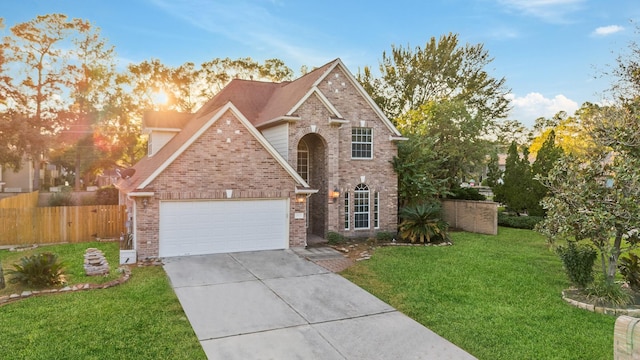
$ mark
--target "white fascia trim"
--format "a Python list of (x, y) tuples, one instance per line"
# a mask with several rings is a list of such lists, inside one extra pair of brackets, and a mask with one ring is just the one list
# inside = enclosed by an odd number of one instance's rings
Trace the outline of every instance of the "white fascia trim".
[(261, 124), (260, 123), (260, 127), (263, 127), (267, 125), (270, 125), (281, 122), (297, 122), (301, 120), (302, 119), (298, 116), (294, 116), (286, 115), (285, 116), (281, 116), (267, 121)]
[(138, 197), (150, 197), (154, 196), (154, 192), (132, 192), (128, 194), (127, 193), (127, 197), (131, 199), (131, 198)]
[(340, 118), (344, 118), (337, 109), (330, 102), (318, 88), (317, 86), (313, 86), (294, 106), (286, 115), (291, 115), (297, 111), (300, 106), (313, 94), (315, 94), (323, 104), (335, 117)]
[(333, 69), (339, 65), (342, 69), (343, 73), (345, 73), (348, 79), (351, 83), (360, 93), (366, 100), (379, 117), (383, 122), (394, 134), (398, 136), (402, 136), (401, 134), (373, 100), (362, 86), (346, 67), (342, 62), (342, 60), (338, 58), (333, 66), (328, 69), (316, 82), (313, 87), (318, 86)]
[(391, 136), (390, 134), (389, 139), (391, 141), (406, 141), (410, 139), (408, 137), (396, 136)]
[(311, 189), (307, 188), (303, 189), (300, 189), (296, 187), (295, 190), (295, 194), (314, 194), (319, 192), (319, 189)]

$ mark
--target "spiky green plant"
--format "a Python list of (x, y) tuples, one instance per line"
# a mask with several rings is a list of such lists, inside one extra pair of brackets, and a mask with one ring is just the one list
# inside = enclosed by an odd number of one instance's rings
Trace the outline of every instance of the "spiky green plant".
[(401, 209), (400, 216), (402, 220), (399, 226), (400, 236), (405, 239), (409, 240), (413, 243), (419, 241), (420, 243), (436, 241), (451, 241), (447, 231), (448, 225), (445, 221), (441, 219), (441, 208), (439, 203), (435, 202), (428, 202), (415, 205), (410, 205)]
[(21, 258), (20, 263), (13, 265), (14, 269), (8, 272), (12, 277), (10, 280), (13, 284), (18, 282), (29, 286), (40, 287), (51, 285), (56, 285), (61, 284), (64, 280), (63, 276), (64, 268), (64, 264), (58, 261), (57, 255), (47, 252), (36, 254)]

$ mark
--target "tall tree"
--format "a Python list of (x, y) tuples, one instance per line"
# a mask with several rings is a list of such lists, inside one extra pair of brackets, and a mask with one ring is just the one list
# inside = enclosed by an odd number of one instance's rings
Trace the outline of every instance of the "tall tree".
[(441, 159), (441, 173), (442, 179), (446, 180), (448, 189), (454, 188), (476, 168), (484, 166), (485, 155), (489, 150), (489, 142), (483, 137), (484, 129), (487, 125), (488, 121), (477, 114), (472, 114), (463, 102), (443, 100), (439, 102), (430, 101), (423, 104), (416, 110), (411, 110), (397, 119), (398, 128), (405, 134), (409, 134), (433, 138), (433, 150), (437, 157)]
[(495, 79), (485, 69), (493, 60), (481, 44), (460, 46), (457, 34), (448, 34), (437, 39), (433, 37), (425, 44), (424, 48), (419, 47), (412, 49), (393, 45), (390, 53), (384, 52), (379, 68), (381, 77), (375, 79), (370, 68), (366, 67), (357, 76), (365, 88), (385, 113), (393, 120), (401, 115), (430, 101), (439, 101), (445, 99), (464, 103), (472, 115), (487, 119), (496, 119), (506, 117), (509, 101), (505, 96), (509, 91), (505, 88), (505, 78)]
[[(563, 154), (562, 149), (556, 145), (555, 138), (555, 133), (552, 129), (537, 154), (536, 159), (531, 168), (533, 176), (537, 179), (547, 177), (549, 173)], [(531, 192), (532, 200), (529, 206), (529, 215), (543, 216), (545, 212), (541, 204), (541, 200), (549, 194), (549, 190), (538, 180), (534, 180), (532, 183)]]
[(528, 159), (529, 155), (527, 148), (525, 146), (521, 157), (516, 143), (512, 142), (507, 155), (503, 179), (503, 183), (498, 185), (494, 191), (495, 197), (495, 201), (503, 203), (511, 210), (519, 214), (523, 213), (531, 207), (531, 189), (533, 180), (531, 172), (531, 167)]
[(70, 74), (67, 70), (69, 53), (65, 47), (65, 41), (80, 24), (78, 20), (70, 20), (63, 14), (49, 14), (38, 16), (33, 20), (15, 25), (10, 29), (12, 36), (5, 38), (6, 45), (11, 54), (7, 57), (19, 71), (23, 75), (18, 86), (20, 94), (19, 102), (15, 105), (17, 112), (25, 114), (26, 125), (22, 127), (24, 131), (23, 135), (26, 140), (26, 151), (34, 162), (34, 188), (39, 189), (41, 161), (46, 152), (52, 138), (65, 124), (65, 119), (61, 119), (57, 113), (63, 106), (61, 96), (70, 81)]
[(398, 143), (398, 156), (394, 158), (392, 163), (395, 171), (398, 175), (398, 194), (400, 207), (418, 204), (427, 200), (436, 198), (444, 194), (446, 190), (445, 184), (440, 174), (441, 170), (440, 163), (443, 161), (431, 150), (436, 139), (426, 136), (410, 136), (408, 141)]
[(610, 282), (614, 280), (617, 269), (617, 262), (621, 254), (634, 248), (640, 241), (640, 227), (638, 223), (640, 216), (640, 143), (640, 114), (636, 109), (616, 106), (603, 109), (584, 119), (588, 133), (599, 146), (581, 159), (571, 155), (560, 158), (558, 165), (543, 180), (553, 195), (543, 200), (543, 205), (547, 210), (547, 218), (540, 225), (540, 230), (552, 240), (558, 237), (568, 237), (577, 240), (589, 239), (600, 251), (601, 265), (605, 279)]
[(66, 145), (63, 151), (74, 158), (72, 167), (75, 174), (75, 189), (80, 191), (81, 178), (93, 175), (103, 164), (94, 143), (94, 137), (99, 136), (96, 132), (100, 112), (104, 109), (107, 93), (112, 88), (115, 75), (115, 60), (114, 48), (108, 45), (100, 34), (100, 30), (85, 21), (77, 20), (77, 29), (78, 35), (72, 39), (74, 45), (72, 52), (73, 59), (66, 69), (73, 75), (70, 84), (70, 93), (72, 102), (67, 111), (58, 115), (68, 117), (67, 123), (59, 138), (59, 143)]

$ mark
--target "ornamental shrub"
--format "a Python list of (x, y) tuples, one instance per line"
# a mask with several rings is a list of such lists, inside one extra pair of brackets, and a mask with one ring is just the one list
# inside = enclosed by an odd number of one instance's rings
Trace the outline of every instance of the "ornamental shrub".
[(629, 253), (626, 257), (620, 257), (618, 267), (622, 276), (629, 285), (630, 288), (634, 290), (640, 290), (640, 257), (633, 253)]
[(584, 244), (579, 244), (575, 241), (569, 241), (566, 246), (558, 246), (556, 251), (563, 263), (564, 268), (571, 282), (580, 288), (585, 288), (594, 281), (593, 266), (597, 257), (597, 251), (591, 246)]
[(465, 188), (460, 187), (451, 190), (451, 194), (448, 197), (449, 199), (462, 200), (485, 201), (487, 199), (485, 195), (479, 193), (479, 189), (469, 187)]
[(64, 281), (63, 274), (64, 263), (58, 262), (58, 256), (52, 253), (46, 252), (22, 258), (19, 264), (14, 264), (14, 270), (10, 270), (9, 273), (12, 277), (10, 281), (13, 283), (21, 283), (29, 286), (40, 287), (60, 284)]
[(515, 228), (523, 229), (527, 229), (531, 230), (534, 229), (535, 225), (542, 221), (544, 218), (540, 216), (517, 216), (506, 214), (508, 213), (500, 212), (498, 214), (498, 225), (501, 226)]
[(345, 237), (339, 233), (330, 231), (330, 232), (327, 233), (327, 239), (328, 243), (334, 245), (339, 244), (345, 242)]

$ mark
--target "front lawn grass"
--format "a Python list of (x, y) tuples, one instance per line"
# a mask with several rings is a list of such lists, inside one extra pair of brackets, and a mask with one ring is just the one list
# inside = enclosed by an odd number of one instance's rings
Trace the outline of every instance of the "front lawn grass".
[(561, 299), (561, 290), (570, 287), (559, 258), (548, 249), (544, 238), (531, 230), (500, 228), (498, 237), (466, 233), (451, 233), (455, 245), (442, 247), (388, 247), (378, 248), (371, 259), (346, 270), (342, 275), (364, 288), (404, 313), (480, 359), (613, 359), (613, 341), (614, 317), (590, 312), (573, 307)]
[[(14, 269), (13, 264), (19, 263), (21, 258), (41, 253), (48, 252), (56, 254), (59, 261), (65, 263), (65, 269), (64, 273), (66, 284), (55, 288), (59, 288), (69, 285), (73, 285), (86, 283), (101, 284), (118, 278), (121, 274), (116, 271), (119, 264), (119, 242), (85, 242), (83, 243), (65, 244), (41, 246), (36, 248), (23, 251), (16, 251), (0, 250), (0, 261), (4, 270), (5, 277), (7, 288), (0, 290), (0, 296), (20, 293), (25, 290), (32, 290), (37, 289), (24, 286), (20, 284), (12, 284), (8, 281), (13, 277), (9, 275), (9, 271)], [(102, 251), (110, 266), (110, 274), (103, 276), (98, 276), (86, 277), (84, 267), (84, 254), (87, 248), (96, 248)]]
[[(128, 282), (106, 289), (71, 292), (33, 297), (0, 306), (0, 333), (2, 337), (0, 344), (0, 358), (7, 359), (202, 359), (206, 357), (174, 293), (162, 268), (158, 267), (132, 267), (132, 275)], [(59, 254), (61, 258), (71, 258), (82, 257), (86, 247), (97, 247), (104, 251), (113, 270), (118, 266), (118, 258), (109, 255), (111, 250), (105, 251), (103, 244), (84, 243), (41, 248)], [(90, 278), (80, 275), (69, 276), (70, 284), (92, 282)], [(3, 263), (8, 254), (0, 253)]]

